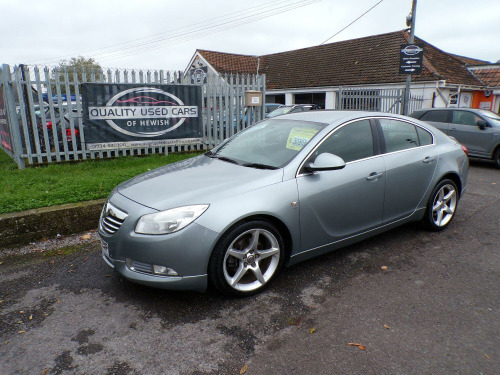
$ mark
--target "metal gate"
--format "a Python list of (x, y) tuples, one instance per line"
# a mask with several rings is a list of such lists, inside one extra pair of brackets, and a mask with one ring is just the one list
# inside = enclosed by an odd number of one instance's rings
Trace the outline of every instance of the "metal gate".
[(220, 75), (208, 74), (207, 83), (202, 85), (202, 106), (203, 136), (201, 142), (193, 144), (183, 144), (182, 140), (163, 146), (124, 148), (98, 151), (87, 149), (85, 135), (85, 125), (82, 113), (81, 83), (117, 83), (185, 85), (194, 85), (189, 77), (178, 71), (154, 70), (102, 69), (93, 69), (89, 71), (64, 68), (31, 66), (22, 65), (11, 68), (6, 64), (0, 67), (0, 133), (1, 147), (13, 158), (20, 168), (24, 167), (25, 163), (34, 164), (124, 156), (202, 150), (211, 148), (226, 138), (262, 119), (264, 115), (264, 107), (250, 107), (245, 105), (245, 92), (251, 90), (261, 91), (265, 97), (265, 75)]
[[(343, 88), (341, 87), (338, 92), (336, 109), (376, 111), (399, 114), (403, 114), (404, 106), (405, 89), (389, 89), (367, 88)], [(422, 108), (424, 98), (420, 96), (412, 94), (410, 100), (409, 113)]]

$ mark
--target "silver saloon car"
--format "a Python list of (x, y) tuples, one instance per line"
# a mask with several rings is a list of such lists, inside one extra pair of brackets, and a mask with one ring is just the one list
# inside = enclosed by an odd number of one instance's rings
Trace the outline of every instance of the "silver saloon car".
[(430, 230), (440, 231), (450, 224), (467, 183), (468, 159), (460, 144), (440, 131), (420, 121), (406, 117), (373, 112), (333, 111), (309, 111), (265, 120), (235, 135), (205, 154), (142, 174), (118, 186), (110, 195), (103, 209), (99, 226), (104, 261), (127, 279), (150, 286), (178, 290), (205, 290), (210, 283), (225, 295), (244, 296), (259, 292), (267, 286), (282, 268), (353, 243), (411, 221), (423, 221)]
[(500, 116), (490, 111), (480, 109), (464, 108), (430, 108), (416, 111), (409, 116), (426, 122), (442, 131), (446, 134), (455, 138), (462, 144), (466, 146), (469, 152), (469, 156), (473, 157), (493, 160), (497, 168), (500, 168)]

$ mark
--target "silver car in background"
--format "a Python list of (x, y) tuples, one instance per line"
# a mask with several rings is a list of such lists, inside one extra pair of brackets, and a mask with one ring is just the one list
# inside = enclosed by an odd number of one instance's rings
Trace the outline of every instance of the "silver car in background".
[(474, 157), (493, 160), (498, 168), (500, 168), (500, 116), (490, 111), (478, 109), (464, 108), (434, 108), (430, 109), (425, 109), (414, 112), (409, 116), (429, 123), (446, 134), (455, 138), (469, 150), (469, 156)]
[(242, 296), (254, 294), (266, 287), (282, 268), (345, 246), (411, 221), (423, 221), (430, 230), (441, 231), (450, 224), (467, 183), (468, 159), (460, 145), (440, 131), (420, 121), (401, 116), (371, 112), (333, 111), (309, 111), (265, 120), (235, 135), (204, 155), (162, 167), (138, 176), (118, 186), (111, 194), (103, 209), (99, 226), (104, 261), (126, 278), (138, 283), (161, 288), (181, 290), (205, 290), (209, 282), (225, 295)]

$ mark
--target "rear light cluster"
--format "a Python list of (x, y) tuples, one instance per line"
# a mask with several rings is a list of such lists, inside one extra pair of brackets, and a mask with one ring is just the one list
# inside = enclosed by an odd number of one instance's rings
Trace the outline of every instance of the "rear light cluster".
[[(66, 129), (66, 135), (67, 137), (71, 137), (72, 136), (72, 132), (71, 129)], [(77, 130), (76, 128), (74, 131), (75, 136), (78, 136), (79, 132), (78, 128)]]
[(461, 145), (461, 148), (464, 153), (468, 156), (469, 156), (469, 152), (467, 148), (463, 145)]
[(46, 127), (48, 130), (52, 130), (53, 125), (52, 122), (48, 121), (47, 120)]

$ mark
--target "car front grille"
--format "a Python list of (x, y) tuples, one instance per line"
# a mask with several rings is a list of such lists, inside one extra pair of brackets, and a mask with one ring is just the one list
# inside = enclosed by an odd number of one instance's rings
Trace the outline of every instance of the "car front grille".
[(123, 223), (128, 215), (111, 204), (107, 202), (104, 206), (101, 216), (100, 226), (103, 231), (109, 234), (112, 234), (116, 233)]

